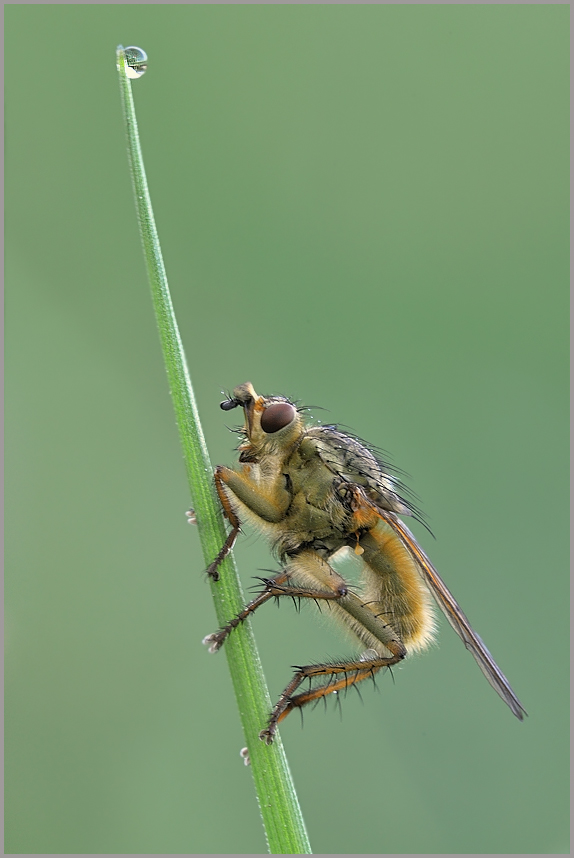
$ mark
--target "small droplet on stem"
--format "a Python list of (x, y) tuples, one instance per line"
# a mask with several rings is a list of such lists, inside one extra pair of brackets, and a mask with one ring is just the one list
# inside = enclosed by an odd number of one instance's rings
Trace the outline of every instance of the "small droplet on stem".
[(146, 52), (142, 49), (136, 46), (129, 46), (124, 49), (127, 67), (126, 72), (129, 79), (138, 79), (146, 72), (147, 68), (148, 58)]

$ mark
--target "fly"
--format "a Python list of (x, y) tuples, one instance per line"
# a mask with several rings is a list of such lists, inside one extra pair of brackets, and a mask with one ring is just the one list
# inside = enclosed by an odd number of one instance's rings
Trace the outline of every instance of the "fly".
[[(410, 516), (417, 511), (397, 493), (396, 482), (379, 459), (359, 440), (333, 426), (307, 424), (300, 408), (283, 396), (258, 396), (250, 382), (237, 387), (220, 407), (227, 412), (241, 406), (245, 418), (237, 468), (215, 467), (215, 487), (231, 529), (220, 551), (207, 570), (212, 579), (219, 580), (218, 566), (232, 549), (243, 523), (249, 524), (268, 538), (283, 567), (275, 576), (263, 580), (263, 590), (221, 629), (203, 639), (212, 653), (218, 650), (232, 631), (266, 601), (284, 596), (330, 602), (331, 614), (353, 634), (363, 651), (347, 660), (298, 667), (274, 707), (259, 738), (271, 745), (279, 723), (293, 710), (354, 685), (403, 660), (407, 654), (426, 648), (435, 636), (432, 596), (490, 683), (520, 721), (527, 714), (510, 685), (427, 556), (399, 515)], [(350, 550), (361, 559), (361, 587), (358, 596), (331, 563), (337, 554)], [(307, 679), (308, 690), (300, 690)]]

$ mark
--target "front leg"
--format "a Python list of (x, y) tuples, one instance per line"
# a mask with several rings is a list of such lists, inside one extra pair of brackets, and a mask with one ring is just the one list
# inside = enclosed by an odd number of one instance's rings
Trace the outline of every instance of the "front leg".
[(214, 473), (215, 487), (225, 515), (232, 527), (222, 547), (216, 557), (208, 567), (207, 572), (216, 582), (219, 578), (218, 567), (233, 548), (240, 529), (240, 522), (229, 495), (234, 496), (246, 506), (257, 516), (269, 522), (278, 522), (283, 519), (291, 501), (291, 494), (283, 487), (274, 486), (270, 487), (258, 485), (250, 476), (252, 469), (250, 465), (244, 465), (241, 473), (224, 466), (217, 466)]
[(240, 530), (240, 521), (232, 507), (225, 491), (223, 487), (224, 483), (222, 472), (231, 470), (222, 466), (217, 466), (214, 473), (214, 480), (217, 493), (225, 516), (231, 524), (232, 528), (216, 557), (208, 567), (206, 571), (215, 581), (219, 580), (218, 568), (221, 563), (233, 548), (238, 534)]
[(223, 505), (227, 512), (226, 502), (222, 500), (222, 493), (231, 494), (244, 504), (255, 515), (267, 522), (278, 523), (284, 519), (292, 500), (292, 496), (285, 486), (285, 478), (281, 473), (271, 482), (259, 479), (255, 467), (249, 464), (243, 464), (240, 472), (220, 465), (215, 470), (215, 480), (219, 495)]

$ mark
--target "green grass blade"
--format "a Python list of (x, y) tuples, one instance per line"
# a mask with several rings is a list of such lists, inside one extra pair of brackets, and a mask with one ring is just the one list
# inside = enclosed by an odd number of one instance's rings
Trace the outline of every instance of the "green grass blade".
[[(225, 538), (224, 527), (212, 481), (212, 472), (169, 291), (144, 170), (130, 81), (127, 76), (124, 49), (120, 46), (116, 51), (130, 165), (138, 217), (154, 307), (167, 374), (185, 459), (193, 506), (196, 512), (201, 543), (207, 565), (217, 553)], [(311, 854), (311, 849), (285, 754), (279, 734), (271, 747), (259, 741), (258, 733), (266, 721), (271, 704), (250, 623), (246, 621), (230, 637), (224, 645), (251, 761), (251, 768), (270, 853), (275, 854)], [(222, 625), (245, 604), (234, 560), (231, 556), (221, 565), (219, 582), (211, 584), (218, 622)]]

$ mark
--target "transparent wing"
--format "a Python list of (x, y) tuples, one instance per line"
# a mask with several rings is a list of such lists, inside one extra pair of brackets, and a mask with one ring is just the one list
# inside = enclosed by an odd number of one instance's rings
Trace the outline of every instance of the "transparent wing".
[(379, 510), (379, 514), (399, 536), (418, 566), (426, 583), (449, 622), (474, 657), (486, 678), (518, 719), (522, 721), (527, 713), (512, 689), (509, 683), (479, 636), (472, 628), (467, 618), (431, 562), (410, 531), (393, 513)]

